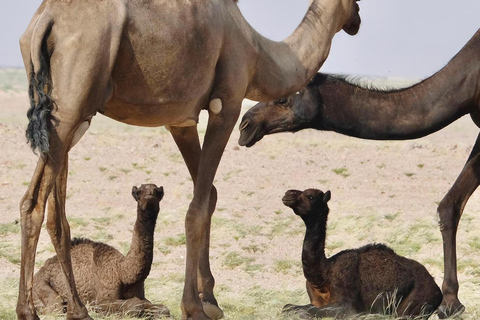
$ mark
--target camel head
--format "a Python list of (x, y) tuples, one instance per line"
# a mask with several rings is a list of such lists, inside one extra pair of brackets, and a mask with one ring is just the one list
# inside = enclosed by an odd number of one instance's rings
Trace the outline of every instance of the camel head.
[(132, 187), (132, 195), (138, 204), (138, 214), (143, 213), (147, 215), (147, 217), (156, 220), (159, 210), (160, 206), (159, 204), (163, 197), (164, 193), (163, 187), (158, 187), (154, 184), (143, 184), (138, 188), (135, 186)]
[(317, 117), (319, 108), (316, 108), (317, 93), (315, 89), (308, 86), (295, 93), (285, 98), (269, 102), (260, 102), (250, 109), (243, 117), (240, 126), (240, 137), (238, 143), (242, 146), (250, 147), (260, 140), (266, 135), (282, 132), (295, 132), (306, 128), (310, 128), (312, 124)]
[(341, 0), (346, 11), (348, 19), (342, 28), (347, 34), (352, 35), (356, 35), (358, 32), (360, 27), (361, 21), (360, 15), (359, 12), (360, 10), (357, 2), (361, 0)]
[(304, 221), (316, 218), (322, 217), (326, 218), (328, 215), (329, 209), (327, 204), (331, 197), (331, 192), (329, 191), (325, 192), (325, 193), (320, 190), (316, 189), (307, 189), (302, 192), (298, 190), (288, 190), (282, 198), (282, 202), (287, 206), (293, 209), (294, 213), (300, 216)]

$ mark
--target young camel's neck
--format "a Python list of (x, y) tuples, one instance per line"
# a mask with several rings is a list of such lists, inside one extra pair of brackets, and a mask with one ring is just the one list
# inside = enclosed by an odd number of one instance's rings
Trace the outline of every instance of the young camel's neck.
[(123, 284), (132, 284), (146, 279), (150, 271), (153, 259), (154, 233), (156, 219), (147, 218), (148, 216), (153, 216), (156, 210), (158, 214), (158, 209), (153, 209), (149, 207), (147, 210), (153, 211), (151, 215), (149, 213), (143, 212), (138, 208), (137, 218), (134, 227), (130, 250), (120, 265)]
[(340, 0), (316, 0), (311, 2), (308, 11), (303, 20), (291, 36), (281, 42), (272, 41), (262, 36), (252, 28), (250, 28), (258, 53), (258, 58), (254, 77), (247, 91), (247, 98), (259, 101), (267, 101), (276, 99), (296, 91), (312, 78), (323, 64), (329, 53), (332, 40), (335, 34), (340, 31), (348, 18)]
[(316, 217), (305, 221), (306, 228), (306, 232), (303, 244), (302, 257), (302, 263), (304, 275), (307, 280), (308, 281), (315, 286), (322, 287), (327, 279), (327, 263), (328, 261), (325, 255), (325, 246), (327, 217), (323, 216), (319, 218)]
[(321, 85), (309, 87), (309, 90), (318, 90), (317, 106), (319, 107), (318, 116), (312, 123), (312, 127), (321, 130), (329, 130), (355, 137), (377, 140), (415, 139), (437, 131), (471, 111), (478, 103), (476, 95), (479, 89), (480, 59), (480, 32), (441, 70), (429, 78), (409, 88), (389, 92), (365, 89), (330, 76), (326, 76), (325, 82)]

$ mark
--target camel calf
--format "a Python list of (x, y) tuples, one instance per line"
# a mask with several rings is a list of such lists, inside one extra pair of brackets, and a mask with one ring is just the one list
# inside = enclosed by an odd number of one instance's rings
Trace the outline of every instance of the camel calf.
[[(155, 226), (159, 210), (159, 204), (164, 194), (163, 187), (158, 188), (155, 184), (143, 184), (140, 188), (132, 187), (132, 194), (137, 202), (137, 219), (135, 223), (130, 251), (125, 256), (114, 248), (106, 244), (85, 239), (76, 239), (72, 240), (71, 256), (74, 275), (80, 297), (82, 302), (92, 304), (99, 312), (108, 314), (115, 313), (126, 313), (132, 316), (143, 316), (147, 315), (151, 317), (168, 316), (169, 312), (165, 306), (158, 304), (153, 304), (145, 299), (144, 288), (144, 282), (150, 271), (153, 258), (153, 243)], [(66, 307), (68, 291), (64, 283), (63, 276), (57, 255), (46, 261), (44, 266), (34, 275), (33, 291), (36, 308), (41, 310), (46, 314)]]
[(381, 244), (370, 244), (360, 248), (343, 251), (329, 258), (324, 255), (327, 219), (329, 211), (327, 203), (330, 199), (331, 195), (330, 191), (325, 192), (315, 189), (308, 189), (304, 191), (292, 190), (287, 191), (282, 200), (285, 205), (293, 209), (294, 213), (301, 217), (307, 227), (303, 245), (302, 258), (303, 271), (307, 281), (306, 285), (311, 304), (303, 306), (288, 305), (284, 306), (284, 312), (291, 312), (299, 314), (303, 319), (310, 319), (326, 317), (344, 318), (356, 315), (360, 313), (385, 313), (403, 317), (422, 317), (426, 319), (435, 311), (442, 301), (442, 293), (432, 277), (423, 265), (415, 261), (398, 255), (391, 249)]

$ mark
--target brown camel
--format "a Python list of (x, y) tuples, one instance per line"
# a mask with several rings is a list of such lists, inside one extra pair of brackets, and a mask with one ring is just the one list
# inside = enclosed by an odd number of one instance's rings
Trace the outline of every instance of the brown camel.
[[(222, 313), (214, 296), (214, 280), (209, 263), (210, 222), (215, 208), (217, 195), (212, 182), (228, 139), (239, 115), (243, 98), (265, 101), (279, 98), (299, 89), (316, 73), (327, 57), (333, 36), (343, 28), (348, 34), (356, 34), (360, 25), (359, 8), (355, 0), (312, 0), (305, 17), (293, 34), (282, 42), (271, 41), (261, 36), (245, 21), (235, 1), (221, 0), (134, 0), (116, 1), (44, 0), (19, 42), (30, 83), (29, 91), (31, 103), (27, 133), (32, 149), (41, 153), (31, 182), (20, 204), (22, 232), (22, 254), (17, 314), (19, 319), (37, 319), (32, 298), (32, 282), (36, 248), (48, 198), (47, 228), (67, 283), (67, 319), (91, 319), (78, 296), (70, 259), (70, 233), (65, 211), (65, 199), (69, 151), (87, 130), (91, 120), (97, 112), (127, 124), (150, 127), (167, 125), (182, 155), (194, 183), (193, 198), (186, 215), (186, 256), (185, 285), (181, 303), (183, 318), (203, 319), (220, 318)], [(196, 124), (201, 109), (209, 110), (209, 118), (203, 146), (200, 145)]]
[(302, 320), (326, 317), (343, 318), (349, 317), (363, 313), (386, 313), (405, 318), (426, 319), (435, 311), (442, 301), (442, 293), (432, 277), (423, 265), (418, 262), (398, 255), (391, 249), (381, 244), (370, 244), (357, 249), (353, 249), (342, 251), (329, 258), (325, 257), (325, 245), (327, 222), (329, 211), (328, 202), (331, 197), (330, 191), (325, 192), (315, 189), (308, 189), (304, 191), (294, 190), (287, 191), (282, 199), (283, 203), (290, 208), (305, 222), (306, 230), (302, 253), (302, 261), (303, 271), (307, 281), (306, 285), (311, 304), (302, 306), (288, 305), (284, 307), (284, 312), (293, 312), (302, 316)]
[[(241, 125), (241, 136), (239, 141), (241, 145), (251, 146), (268, 134), (312, 128), (320, 130), (330, 130), (358, 138), (376, 140), (401, 140), (418, 138), (440, 130), (464, 115), (469, 113), (473, 121), (480, 127), (480, 29), (454, 58), (442, 69), (429, 78), (411, 87), (397, 90), (375, 90), (363, 88), (348, 82), (343, 78), (318, 73), (309, 84), (297, 93), (276, 101), (267, 103), (260, 103), (252, 108), (244, 115)], [(456, 256), (456, 234), (459, 221), (467, 201), (480, 183), (480, 135), (479, 135), (464, 168), (452, 187), (438, 206), (439, 222), (444, 244), (444, 278), (442, 289), (444, 296), (439, 316), (444, 317), (463, 312), (464, 306), (459, 302)]]
[[(128, 254), (125, 256), (114, 248), (106, 244), (85, 239), (73, 239), (71, 247), (71, 256), (73, 271), (76, 281), (77, 290), (82, 301), (94, 305), (97, 310), (104, 313), (124, 313), (134, 316), (160, 317), (169, 315), (168, 309), (164, 305), (153, 304), (145, 298), (144, 287), (144, 282), (150, 271), (153, 258), (154, 234), (156, 222), (160, 207), (160, 202), (164, 194), (163, 187), (158, 188), (155, 184), (144, 184), (139, 188), (133, 186), (132, 195), (137, 202), (137, 219), (134, 226), (132, 241)], [(63, 274), (57, 257), (55, 256), (46, 261), (44, 266), (35, 274), (33, 282), (33, 293), (36, 307), (43, 310), (47, 313), (60, 309), (67, 304), (68, 289), (65, 285)]]

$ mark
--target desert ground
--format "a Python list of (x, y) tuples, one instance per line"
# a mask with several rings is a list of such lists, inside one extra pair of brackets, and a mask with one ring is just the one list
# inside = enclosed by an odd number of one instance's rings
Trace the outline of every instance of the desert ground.
[[(216, 296), (225, 313), (225, 319), (280, 319), (281, 308), (287, 303), (308, 304), (300, 258), (304, 230), (303, 222), (281, 203), (281, 197), (287, 189), (317, 188), (332, 191), (326, 250), (328, 257), (342, 250), (374, 242), (388, 244), (398, 253), (417, 260), (424, 264), (440, 286), (443, 279), (442, 239), (437, 222), (436, 207), (455, 180), (468, 156), (479, 130), (467, 115), (439, 132), (418, 140), (392, 142), (359, 140), (334, 133), (306, 130), (295, 134), (285, 133), (268, 136), (251, 148), (238, 147), (239, 130), (235, 129), (229, 141), (215, 180), (219, 197), (212, 224), (211, 265), (216, 281)], [(192, 196), (192, 183), (182, 159), (168, 131), (163, 128), (144, 128), (127, 126), (98, 114), (86, 134), (70, 153), (67, 211), (73, 237), (86, 237), (112, 245), (125, 254), (128, 250), (136, 214), (136, 203), (131, 195), (131, 187), (146, 183), (154, 183), (165, 188), (155, 234), (154, 266), (146, 282), (147, 296), (152, 302), (165, 304), (171, 311), (175, 319), (180, 319), (180, 300), (183, 287), (185, 255), (184, 217)], [(25, 140), (26, 112), (29, 106), (23, 70), (0, 70), (0, 236), (0, 319), (14, 319), (20, 262), (19, 202), (27, 188), (37, 160)], [(460, 289), (460, 298), (467, 308), (462, 319), (478, 319), (480, 315), (480, 193), (475, 193), (470, 200), (460, 223), (457, 240)], [(47, 233), (43, 228), (38, 246), (37, 269), (55, 253)], [(206, 114), (198, 125), (202, 137), (205, 131)], [(41, 319), (54, 319), (63, 316), (48, 315)], [(242, 111), (248, 110), (252, 103), (246, 102)]]

